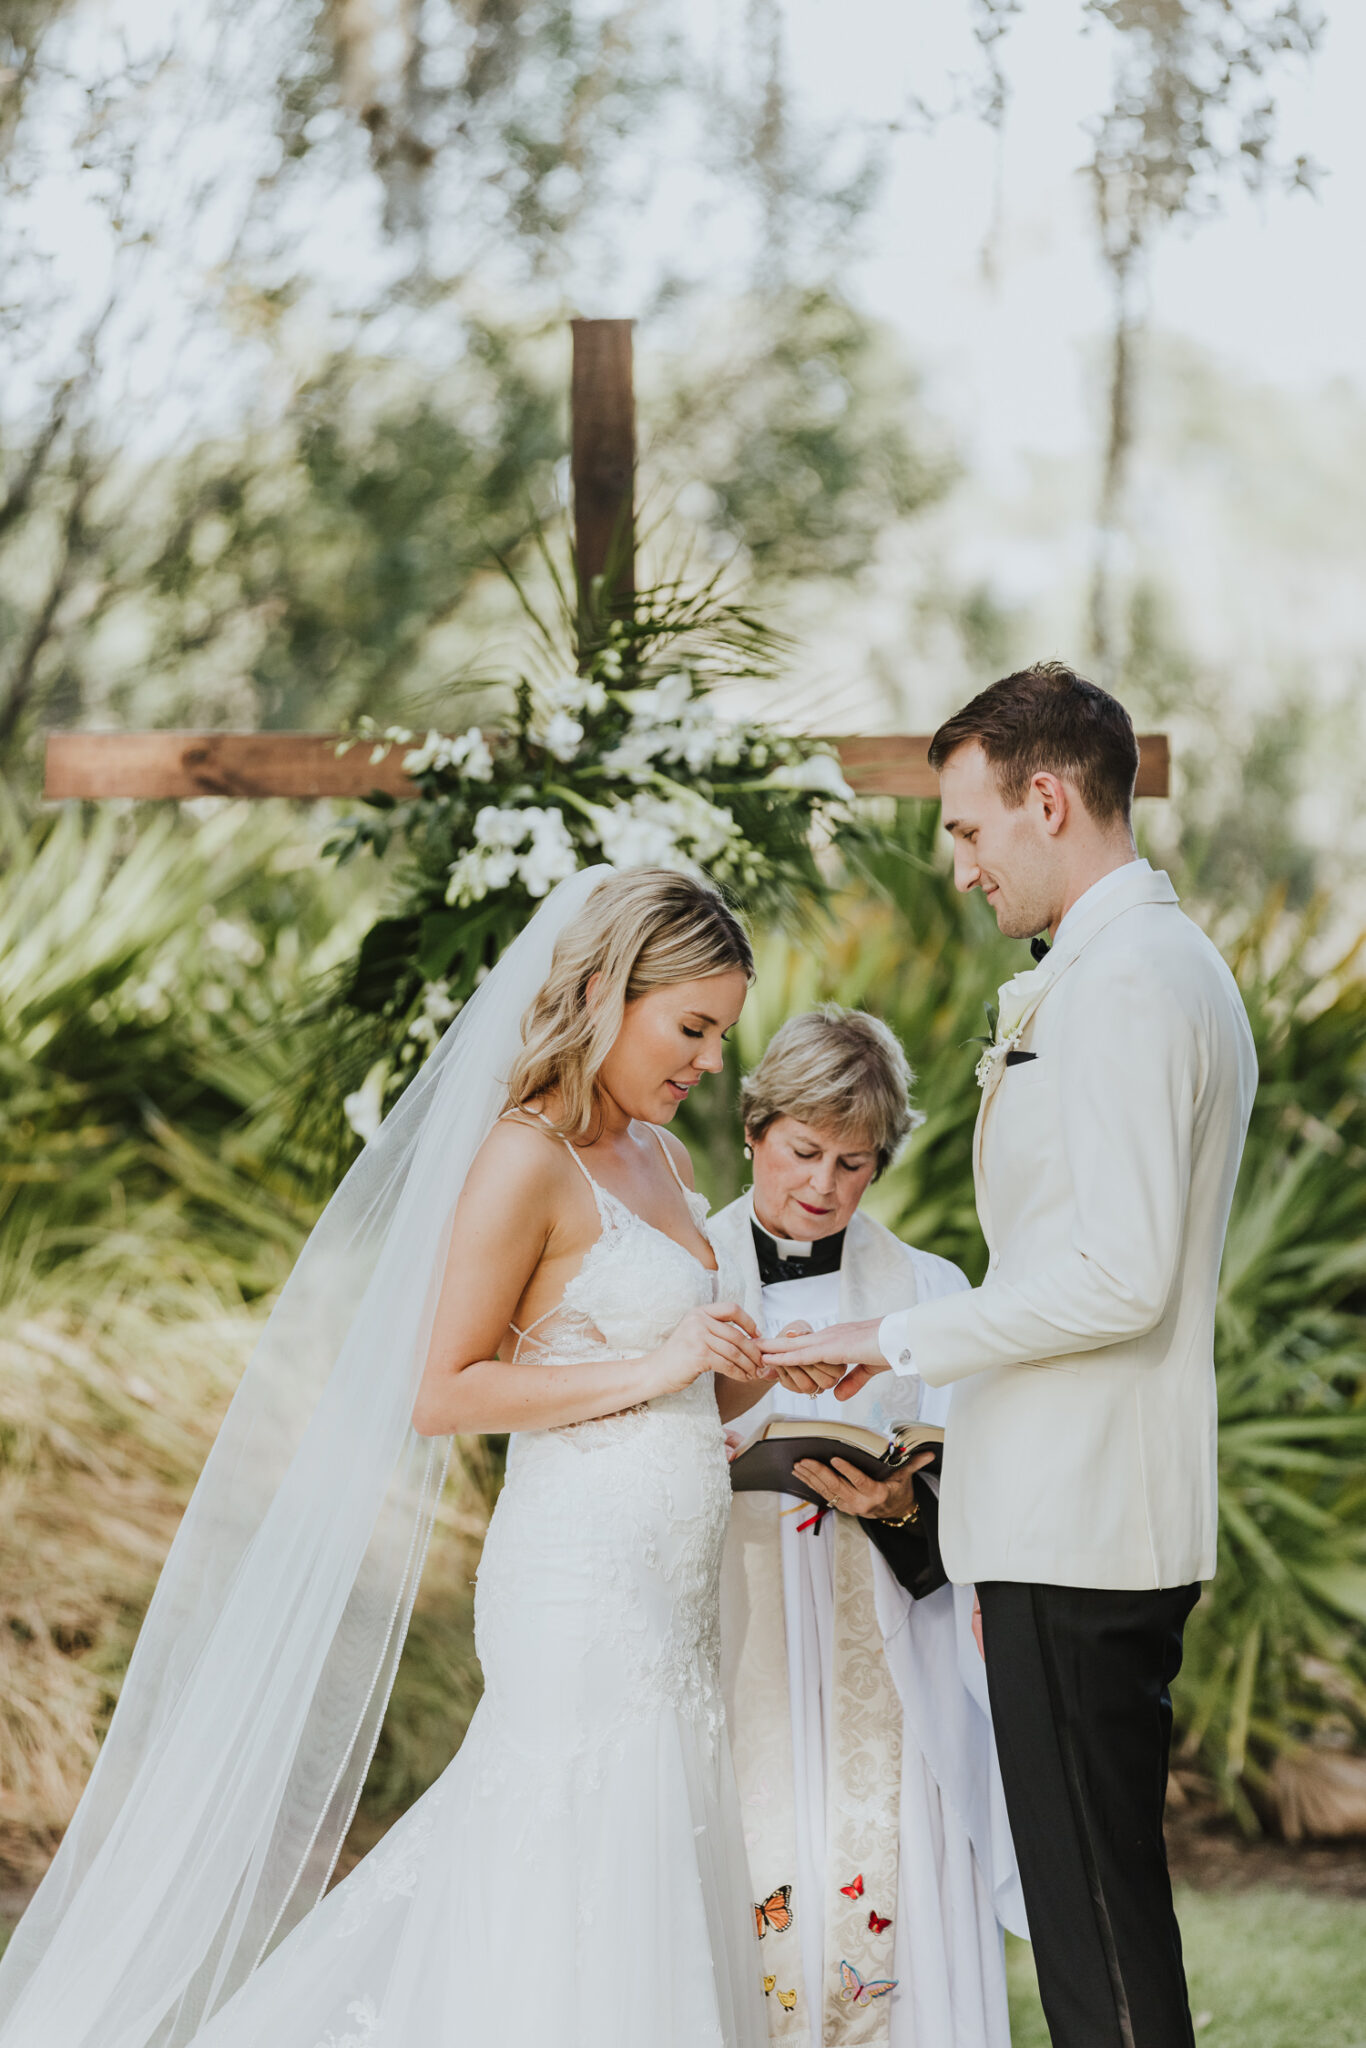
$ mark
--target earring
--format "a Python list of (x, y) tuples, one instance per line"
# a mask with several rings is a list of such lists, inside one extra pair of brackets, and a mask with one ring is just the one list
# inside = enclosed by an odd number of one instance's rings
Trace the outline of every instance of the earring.
[(744, 1158), (748, 1161), (752, 1161), (753, 1157), (752, 1147), (749, 1143), (745, 1143), (742, 1149)]

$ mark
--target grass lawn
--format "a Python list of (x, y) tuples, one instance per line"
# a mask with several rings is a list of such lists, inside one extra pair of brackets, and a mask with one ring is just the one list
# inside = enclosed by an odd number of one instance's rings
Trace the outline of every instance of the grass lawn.
[[(1205, 1892), (1180, 1887), (1177, 1896), (1197, 2038), (1218, 2048), (1366, 2048), (1366, 1902), (1267, 1887), (1241, 1892)], [(1048, 2036), (1038, 2001), (1029, 1945), (1007, 1937), (1013, 2048), (1048, 2048)]]

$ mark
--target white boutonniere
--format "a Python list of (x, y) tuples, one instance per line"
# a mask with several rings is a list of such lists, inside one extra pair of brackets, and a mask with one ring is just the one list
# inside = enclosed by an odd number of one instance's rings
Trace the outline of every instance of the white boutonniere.
[(1017, 1045), (1039, 997), (1051, 977), (1041, 967), (1019, 973), (999, 989), (997, 1005), (986, 1005), (989, 1034), (987, 1039), (976, 1041), (984, 1046), (975, 1070), (979, 1088), (984, 1088), (996, 1070)]

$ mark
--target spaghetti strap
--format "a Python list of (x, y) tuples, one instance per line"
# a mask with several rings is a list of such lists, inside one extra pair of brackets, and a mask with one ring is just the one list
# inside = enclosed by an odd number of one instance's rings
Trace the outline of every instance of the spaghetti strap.
[(548, 1135), (560, 1139), (590, 1186), (594, 1191), (595, 1197), (606, 1192), (588, 1169), (570, 1140), (562, 1133), (556, 1132), (548, 1117), (541, 1111), (518, 1105), (512, 1109), (503, 1112), (497, 1120), (501, 1121), (521, 1116), (535, 1117), (545, 1126)]
[(685, 1201), (689, 1200), (693, 1193), (683, 1180), (677, 1165), (660, 1129), (654, 1124), (648, 1126), (654, 1133), (672, 1176), (685, 1196)]

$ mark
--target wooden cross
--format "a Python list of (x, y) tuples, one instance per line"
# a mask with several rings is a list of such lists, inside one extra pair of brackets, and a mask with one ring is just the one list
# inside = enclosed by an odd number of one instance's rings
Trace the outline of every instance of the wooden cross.
[[(338, 735), (324, 733), (155, 731), (134, 733), (52, 732), (46, 740), (45, 794), (48, 799), (99, 798), (189, 799), (204, 796), (318, 798), (361, 798), (378, 789), (400, 797), (414, 792), (397, 747), (376, 763), (363, 743), (338, 756)], [(574, 320), (571, 388), (573, 509), (580, 588), (610, 573), (610, 597), (626, 600), (633, 593), (635, 433), (631, 320)], [(939, 787), (928, 762), (928, 735), (834, 738), (845, 777), (858, 794), (934, 799)], [(1136, 795), (1166, 797), (1171, 779), (1167, 736), (1142, 734)]]

